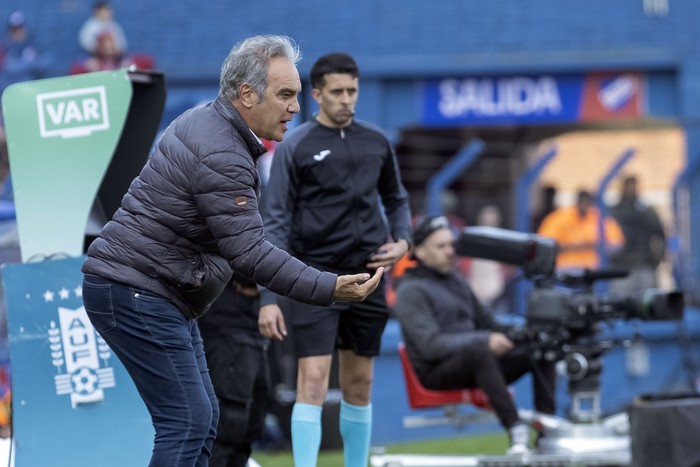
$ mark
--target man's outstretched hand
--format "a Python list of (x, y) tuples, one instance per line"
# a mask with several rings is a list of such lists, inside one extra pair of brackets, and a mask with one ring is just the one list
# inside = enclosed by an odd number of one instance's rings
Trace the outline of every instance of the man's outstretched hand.
[(336, 280), (336, 284), (333, 299), (337, 301), (362, 301), (376, 289), (383, 274), (384, 268), (379, 266), (373, 276), (366, 273), (347, 275), (339, 275)]

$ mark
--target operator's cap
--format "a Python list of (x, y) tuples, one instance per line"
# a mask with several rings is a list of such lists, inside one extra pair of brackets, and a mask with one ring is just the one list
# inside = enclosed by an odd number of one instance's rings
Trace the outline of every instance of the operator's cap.
[(432, 233), (438, 230), (446, 228), (450, 230), (451, 224), (446, 216), (429, 216), (418, 222), (413, 231), (413, 245), (417, 246), (424, 242)]

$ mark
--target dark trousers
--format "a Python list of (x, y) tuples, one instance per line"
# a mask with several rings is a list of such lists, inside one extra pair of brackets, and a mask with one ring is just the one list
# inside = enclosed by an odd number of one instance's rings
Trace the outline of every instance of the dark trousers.
[(556, 413), (554, 389), (555, 376), (555, 363), (542, 360), (532, 361), (529, 355), (517, 348), (499, 358), (485, 346), (472, 346), (463, 348), (420, 374), (419, 378), (425, 387), (438, 390), (472, 388), (481, 388), (487, 395), (493, 409), (504, 428), (508, 429), (519, 420), (516, 408), (507, 386), (529, 372), (533, 373), (534, 406), (537, 411), (549, 414)]
[(83, 283), (83, 300), (87, 314), (92, 324), (122, 363), (132, 379), (151, 416), (155, 432), (154, 447), (149, 467), (206, 467), (216, 433), (216, 425), (219, 414), (217, 401), (207, 368), (202, 342), (196, 322), (186, 318), (172, 302), (160, 296), (95, 276), (85, 275)]
[(204, 345), (209, 369), (214, 389), (219, 401), (220, 415), (217, 433), (209, 463), (209, 467), (245, 467), (251, 452), (252, 443), (263, 435), (266, 410), (269, 398), (269, 381), (266, 348), (237, 344), (235, 337), (223, 336), (204, 336)]

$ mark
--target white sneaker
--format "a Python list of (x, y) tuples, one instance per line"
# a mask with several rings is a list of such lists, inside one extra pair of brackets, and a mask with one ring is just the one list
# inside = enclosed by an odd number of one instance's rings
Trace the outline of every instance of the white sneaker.
[(528, 426), (521, 422), (519, 422), (508, 429), (508, 433), (510, 444), (507, 454), (525, 454), (529, 452), (529, 439), (530, 435)]

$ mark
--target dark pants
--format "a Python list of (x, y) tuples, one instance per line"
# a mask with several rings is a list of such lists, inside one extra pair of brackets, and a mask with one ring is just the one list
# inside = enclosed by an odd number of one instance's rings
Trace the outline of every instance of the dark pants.
[(151, 416), (155, 431), (154, 447), (149, 467), (207, 467), (219, 414), (217, 401), (207, 368), (202, 341), (195, 321), (186, 318), (173, 303), (162, 297), (128, 286), (86, 274), (83, 283), (83, 301), (90, 321), (122, 363), (131, 377)]
[(216, 439), (214, 443), (212, 456), (209, 461), (209, 467), (245, 467), (251, 452), (252, 443), (262, 437), (266, 411), (269, 398), (268, 368), (266, 350), (261, 347), (237, 344), (235, 338), (220, 336), (204, 336), (204, 342), (208, 364), (215, 391), (219, 400), (220, 416)]
[(485, 346), (474, 346), (463, 348), (419, 375), (421, 381), (426, 388), (439, 390), (469, 388), (481, 388), (487, 394), (490, 404), (504, 428), (508, 429), (519, 420), (516, 408), (507, 386), (529, 372), (533, 373), (534, 406), (537, 411), (549, 414), (555, 413), (555, 395), (554, 391), (555, 375), (555, 364), (544, 360), (532, 361), (529, 355), (517, 348), (499, 358)]

